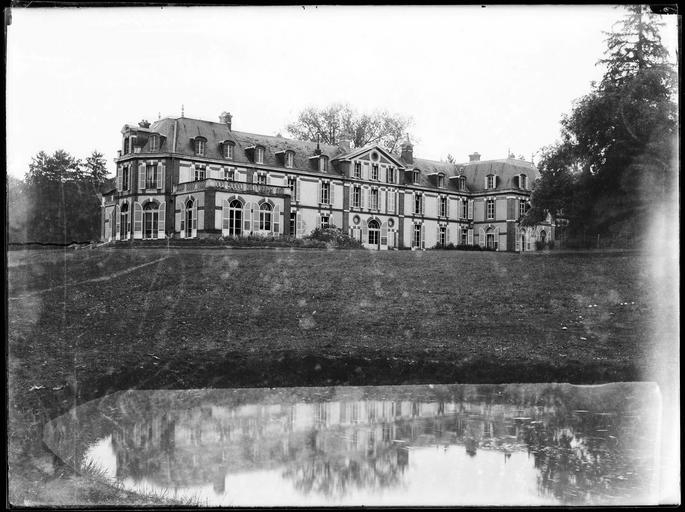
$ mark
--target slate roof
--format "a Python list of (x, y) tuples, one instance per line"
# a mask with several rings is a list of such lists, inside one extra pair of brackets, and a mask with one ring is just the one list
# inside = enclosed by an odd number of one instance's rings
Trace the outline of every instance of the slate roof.
[[(290, 150), (294, 151), (293, 169), (319, 172), (315, 160), (311, 160), (317, 148), (317, 143), (274, 136), (256, 134), (229, 129), (224, 123), (183, 117), (181, 118), (163, 118), (152, 123), (149, 130), (165, 137), (161, 142), (160, 152), (173, 152), (174, 126), (176, 124), (176, 139), (175, 152), (194, 157), (193, 139), (198, 136), (207, 139), (205, 158), (216, 159), (237, 164), (253, 164), (252, 160), (245, 149), (259, 145), (264, 147), (264, 160), (263, 165), (284, 168), (282, 151)], [(518, 188), (514, 183), (514, 177), (525, 173), (528, 177), (528, 190), (539, 175), (536, 168), (532, 163), (514, 158), (478, 161), (454, 164), (414, 157), (411, 164), (401, 159), (400, 155), (392, 155), (405, 166), (405, 170), (419, 169), (419, 182), (414, 186), (459, 192), (457, 181), (448, 177), (463, 175), (467, 177), (467, 192), (484, 192), (484, 177), (489, 174), (495, 174), (498, 178), (497, 190)], [(330, 160), (346, 155), (359, 152), (359, 149), (347, 150), (344, 146), (323, 144), (319, 144), (320, 153), (329, 157), (329, 173), (334, 172)], [(225, 140), (235, 144), (233, 161), (223, 159), (221, 144)], [(445, 189), (438, 189), (436, 177), (431, 175), (440, 172), (445, 174)]]

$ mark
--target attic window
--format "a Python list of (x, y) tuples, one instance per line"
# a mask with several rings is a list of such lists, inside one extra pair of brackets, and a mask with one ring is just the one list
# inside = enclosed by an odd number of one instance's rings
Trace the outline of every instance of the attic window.
[(204, 156), (206, 152), (206, 139), (202, 137), (198, 137), (194, 139), (195, 147), (195, 154), (198, 156)]
[(254, 159), (255, 163), (259, 164), (263, 164), (264, 162), (264, 148), (258, 145), (255, 149), (255, 155)]
[(318, 160), (318, 167), (320, 172), (327, 172), (328, 168), (328, 158), (325, 156), (321, 155)]
[(231, 141), (224, 141), (222, 145), (223, 154), (223, 158), (226, 159), (233, 160), (234, 158), (234, 143)]
[(157, 152), (159, 149), (159, 136), (155, 134), (150, 135), (149, 144), (149, 151), (152, 152)]
[(445, 188), (445, 176), (443, 173), (439, 173), (441, 174), (438, 174), (437, 179), (438, 187), (441, 188)]
[(527, 189), (527, 175), (523, 174), (522, 174), (520, 175), (519, 176), (519, 187), (522, 189)]
[(285, 167), (288, 168), (293, 168), (294, 164), (294, 152), (292, 151), (286, 151), (285, 156)]
[(466, 177), (464, 176), (460, 176), (457, 181), (458, 181), (458, 189), (461, 191), (466, 191)]
[(495, 187), (495, 175), (491, 174), (490, 174), (486, 176), (485, 184), (485, 188), (488, 189), (494, 189)]
[(413, 184), (418, 184), (419, 182), (419, 172), (418, 170), (414, 170), (412, 173), (412, 180)]

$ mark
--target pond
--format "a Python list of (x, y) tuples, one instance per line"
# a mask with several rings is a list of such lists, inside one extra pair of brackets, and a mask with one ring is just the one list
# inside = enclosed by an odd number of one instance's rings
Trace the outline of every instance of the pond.
[(651, 504), (658, 501), (658, 433), (661, 403), (658, 387), (651, 383), (620, 383), (597, 386), (576, 386), (561, 384), (453, 385), (345, 387), (124, 391), (82, 405), (45, 425), (44, 443), (59, 457), (74, 468), (135, 492), (167, 496), (205, 506), (488, 505), (574, 505)]

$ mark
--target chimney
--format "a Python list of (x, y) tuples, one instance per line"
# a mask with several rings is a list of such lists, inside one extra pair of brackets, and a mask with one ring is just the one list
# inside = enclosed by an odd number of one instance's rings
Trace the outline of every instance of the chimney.
[(322, 153), (321, 149), (320, 148), (320, 137), (318, 133), (317, 136), (317, 146), (314, 152), (316, 156), (317, 155), (321, 155)]
[(346, 153), (351, 151), (351, 147), (352, 141), (349, 139), (345, 138), (341, 138), (339, 141), (339, 145)]
[(413, 146), (410, 141), (407, 133), (406, 140), (400, 145), (401, 151), (401, 159), (409, 164), (413, 164)]
[(469, 161), (472, 162), (480, 161), (480, 156), (481, 156), (478, 152), (474, 152), (474, 153), (469, 155)]
[(232, 116), (231, 114), (227, 112), (223, 112), (219, 117), (221, 123), (226, 125), (228, 127), (229, 131), (232, 129)]

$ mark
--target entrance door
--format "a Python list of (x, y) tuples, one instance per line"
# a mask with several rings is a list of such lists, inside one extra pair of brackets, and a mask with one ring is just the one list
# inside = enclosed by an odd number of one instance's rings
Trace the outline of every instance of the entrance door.
[(371, 220), (368, 224), (368, 244), (376, 249), (380, 249), (380, 227), (379, 222), (375, 220)]
[(192, 238), (192, 233), (193, 215), (192, 202), (186, 209), (185, 216), (185, 238)]

